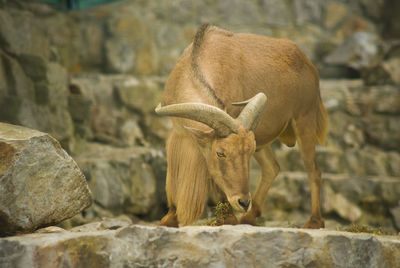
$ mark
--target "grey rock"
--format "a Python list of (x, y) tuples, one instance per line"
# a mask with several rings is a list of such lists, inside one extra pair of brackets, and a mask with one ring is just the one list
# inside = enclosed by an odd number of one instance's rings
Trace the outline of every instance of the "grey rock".
[(146, 155), (151, 154), (151, 150), (141, 147), (119, 148), (93, 143), (88, 143), (77, 156), (76, 160), (88, 178), (95, 202), (115, 213), (120, 213), (142, 215), (150, 213), (156, 201), (156, 181), (153, 172), (150, 167), (145, 161)]
[(144, 135), (138, 123), (134, 120), (126, 120), (122, 125), (120, 129), (119, 135), (121, 138), (123, 143), (129, 145), (127, 146), (132, 146), (141, 144), (145, 143), (144, 136)]
[(103, 218), (101, 221), (97, 222), (93, 222), (75, 227), (69, 230), (69, 231), (76, 232), (93, 232), (103, 230), (115, 230), (123, 227), (127, 227), (132, 224), (132, 220), (127, 216), (125, 215), (121, 215), (121, 216), (114, 218)]
[[(70, 90), (72, 93), (70, 97), (69, 108), (74, 109), (71, 113), (80, 131), (80, 136), (91, 138), (101, 141), (113, 143), (119, 143), (116, 139), (118, 131), (118, 124), (117, 122), (121, 116), (121, 112), (115, 100), (114, 95), (113, 82), (114, 76), (92, 75), (81, 75), (72, 78), (70, 82)], [(73, 108), (78, 105), (78, 110)]]
[(106, 68), (108, 72), (113, 73), (127, 73), (132, 71), (135, 66), (135, 56), (133, 53), (133, 49), (130, 45), (130, 41), (125, 38), (115, 39), (108, 39), (105, 44), (105, 48)]
[[(223, 0), (218, 2), (216, 5), (216, 11), (219, 20), (225, 24), (232, 25), (233, 27), (238, 25), (249, 24), (254, 24), (261, 20), (259, 13), (255, 1)], [(271, 21), (273, 20), (267, 15), (266, 17)], [(197, 7), (200, 8), (207, 9), (207, 7)], [(273, 14), (270, 11), (269, 14)]]
[(388, 116), (388, 117), (376, 115), (372, 115), (367, 118), (364, 118), (365, 126), (365, 132), (368, 137), (371, 143), (388, 149), (397, 150), (400, 146), (400, 136), (395, 134), (400, 132), (400, 122), (397, 116)]
[(389, 174), (392, 176), (396, 177), (400, 177), (400, 153), (395, 151), (391, 151), (393, 152), (389, 152), (388, 156)]
[(382, 18), (384, 9), (385, 1), (383, 0), (361, 0), (357, 2), (359, 2), (364, 11), (367, 16), (375, 20), (378, 20)]
[(380, 54), (380, 46), (381, 46), (379, 37), (371, 33), (365, 32), (357, 32), (346, 39), (346, 40), (324, 59), (325, 63), (333, 65), (339, 65), (348, 66), (357, 70), (370, 66), (379, 58)]
[(310, 0), (307, 0), (303, 1), (294, 1), (293, 4), (293, 10), (296, 22), (296, 24), (300, 25), (306, 23), (311, 23), (320, 24), (323, 16), (323, 8), (325, 4), (325, 0), (317, 1)]
[(116, 85), (116, 90), (120, 99), (127, 107), (138, 110), (143, 113), (149, 113), (154, 110), (154, 109), (161, 100), (162, 88), (154, 81), (150, 79), (137, 79), (132, 77), (131, 79), (127, 79), (123, 81), (118, 85)]
[(395, 237), (391, 236), (383, 237), (366, 234), (355, 234), (343, 232), (318, 230), (307, 230), (284, 228), (252, 227), (244, 225), (238, 226), (206, 227), (187, 227), (178, 229), (172, 228), (132, 225), (121, 229), (91, 232), (67, 232), (56, 234), (39, 234), (16, 237), (4, 238), (0, 240), (0, 244), (6, 254), (0, 258), (0, 265), (12, 265), (16, 267), (63, 267), (67, 266), (80, 267), (199, 267), (250, 267), (254, 266), (267, 267), (289, 266), (298, 267), (364, 267), (397, 267), (400, 263), (400, 241)]
[(347, 199), (340, 193), (336, 193), (331, 189), (332, 188), (328, 186), (324, 188), (324, 200), (328, 200), (323, 203), (323, 209), (325, 213), (329, 213), (334, 212), (338, 214), (341, 218), (349, 220), (351, 222), (355, 222), (360, 219), (362, 214), (362, 210), (355, 204), (351, 202)]
[(7, 235), (19, 232), (30, 232), (40, 227), (55, 224), (73, 216), (89, 206), (92, 201), (90, 192), (85, 178), (72, 158), (63, 150), (58, 142), (50, 136), (44, 133), (22, 127), (0, 123), (0, 212), (0, 235)]
[(349, 11), (348, 7), (344, 4), (336, 2), (330, 1), (326, 3), (325, 10), (325, 14), (324, 25), (329, 28), (333, 28), (337, 26), (339, 24), (343, 22)]
[[(322, 173), (322, 199), (321, 203), (323, 210), (327, 215), (332, 212), (336, 213), (340, 219), (352, 222), (362, 222), (365, 224), (372, 224), (373, 222), (368, 215), (371, 214), (378, 218), (383, 219), (388, 217), (390, 208), (396, 207), (398, 202), (398, 197), (400, 193), (400, 179), (391, 177), (370, 177), (339, 174), (332, 174)], [(263, 217), (269, 220), (293, 221), (300, 225), (304, 224), (303, 220), (309, 217), (311, 209), (310, 192), (306, 173), (300, 172), (280, 172), (270, 189), (263, 210)], [(256, 179), (258, 172), (251, 171), (251, 188), (254, 191)], [(304, 215), (300, 220), (297, 214), (300, 213)], [(395, 227), (389, 224), (388, 227), (395, 230)], [(276, 211), (284, 211), (278, 215)]]
[(290, 13), (289, 8), (284, 1), (274, 0), (262, 0), (261, 5), (263, 13), (263, 19), (268, 25), (275, 26), (289, 26), (292, 24), (292, 20), (290, 16)]
[(390, 208), (390, 212), (394, 220), (395, 224), (398, 229), (400, 229), (400, 202), (399, 205), (391, 209)]
[[(80, 75), (72, 77), (70, 83), (69, 110), (75, 123), (77, 130), (79, 136), (119, 146), (128, 146), (147, 143), (144, 140), (148, 138), (145, 134), (149, 136), (159, 131), (163, 132), (165, 128), (153, 128), (146, 118), (151, 117), (155, 117), (153, 110), (160, 100), (164, 79), (154, 78), (139, 78), (129, 75), (99, 75)], [(158, 116), (155, 121), (160, 119)]]
[[(40, 75), (32, 77), (26, 75), (22, 63), (6, 54), (0, 52), (0, 61), (5, 70), (0, 72), (0, 78), (4, 83), (4, 88), (0, 91), (2, 96), (0, 99), (0, 118), (2, 121), (25, 126), (43, 131), (51, 134), (67, 148), (73, 139), (73, 125), (68, 110), (67, 95), (68, 97), (67, 82), (68, 76), (65, 69), (60, 65), (56, 63), (42, 61), (44, 69), (34, 70)], [(32, 56), (38, 59), (42, 59), (37, 56)], [(33, 65), (29, 67), (35, 69)]]
[(43, 59), (48, 59), (49, 55), (49, 40), (45, 38), (44, 34), (40, 29), (38, 25), (40, 25), (32, 13), (24, 10), (9, 9), (7, 10), (0, 10), (0, 43), (5, 50), (7, 52), (14, 55), (23, 56), (21, 55), (36, 57)]

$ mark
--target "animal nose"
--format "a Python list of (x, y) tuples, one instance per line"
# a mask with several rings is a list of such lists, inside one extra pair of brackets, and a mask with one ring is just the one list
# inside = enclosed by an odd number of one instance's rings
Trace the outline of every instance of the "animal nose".
[(248, 209), (250, 204), (250, 199), (245, 200), (243, 199), (238, 199), (238, 202), (241, 207), (247, 212)]

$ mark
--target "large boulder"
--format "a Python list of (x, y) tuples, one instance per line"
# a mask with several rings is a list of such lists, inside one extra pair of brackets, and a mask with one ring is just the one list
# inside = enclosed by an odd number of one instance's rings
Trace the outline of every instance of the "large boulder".
[(356, 234), (345, 232), (281, 228), (253, 227), (248, 225), (213, 227), (200, 226), (180, 228), (172, 228), (132, 225), (126, 227), (118, 228), (122, 224), (116, 223), (117, 230), (68, 232), (57, 229), (47, 231), (57, 233), (40, 233), (0, 239), (0, 267), (7, 267), (128, 267), (400, 267), (400, 240), (394, 236), (379, 236), (368, 234)]
[(21, 232), (29, 232), (43, 226), (56, 224), (80, 212), (92, 204), (91, 194), (85, 179), (74, 160), (63, 150), (58, 142), (46, 133), (4, 123), (0, 123), (0, 235), (8, 235)]

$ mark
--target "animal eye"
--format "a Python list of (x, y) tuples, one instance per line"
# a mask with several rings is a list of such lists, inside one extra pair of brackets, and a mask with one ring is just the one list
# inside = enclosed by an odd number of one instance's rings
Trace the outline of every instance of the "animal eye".
[(227, 156), (222, 152), (218, 152), (216, 153), (218, 157), (223, 157), (224, 158)]

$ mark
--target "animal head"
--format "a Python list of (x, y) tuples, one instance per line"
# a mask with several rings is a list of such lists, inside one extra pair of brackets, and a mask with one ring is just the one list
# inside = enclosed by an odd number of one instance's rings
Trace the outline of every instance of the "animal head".
[(233, 208), (239, 211), (247, 211), (251, 206), (251, 198), (249, 190), (249, 161), (256, 148), (254, 131), (260, 120), (266, 104), (266, 97), (263, 93), (259, 93), (251, 99), (247, 101), (239, 103), (234, 103), (234, 105), (245, 105), (239, 116), (235, 119), (225, 112), (215, 106), (199, 103), (186, 103), (174, 104), (162, 107), (161, 104), (156, 108), (156, 113), (160, 115), (165, 115), (186, 118), (200, 122), (209, 126), (209, 130), (185, 127), (190, 134), (194, 137), (206, 161), (208, 170), (215, 183), (223, 191)]

